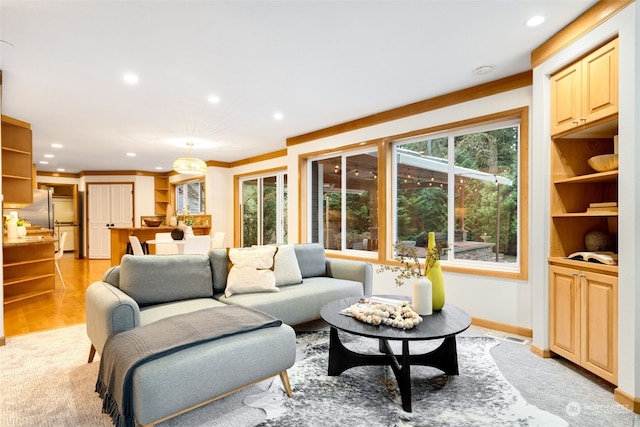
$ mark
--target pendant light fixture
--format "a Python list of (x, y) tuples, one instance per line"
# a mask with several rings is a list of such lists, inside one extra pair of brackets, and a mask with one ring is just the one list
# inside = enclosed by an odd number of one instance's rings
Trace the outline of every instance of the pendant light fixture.
[(179, 173), (183, 174), (196, 175), (205, 174), (207, 169), (207, 165), (203, 160), (196, 158), (191, 157), (191, 148), (194, 144), (191, 142), (186, 143), (189, 148), (189, 157), (184, 157), (178, 158), (173, 164), (173, 170)]

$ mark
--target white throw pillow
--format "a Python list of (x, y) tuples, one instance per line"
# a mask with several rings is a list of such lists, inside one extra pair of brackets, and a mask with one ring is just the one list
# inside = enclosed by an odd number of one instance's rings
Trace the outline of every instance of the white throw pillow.
[(279, 290), (276, 285), (275, 275), (273, 270), (274, 262), (274, 256), (277, 248), (273, 246), (260, 246), (262, 247), (242, 248), (233, 248), (229, 249), (229, 259), (232, 265), (228, 274), (225, 292), (225, 296), (229, 297), (234, 294), (258, 292), (278, 292)]
[(293, 245), (279, 245), (275, 257), (274, 270), (276, 281), (276, 286), (283, 286), (287, 285), (298, 284), (302, 282), (302, 275), (298, 263), (294, 247)]

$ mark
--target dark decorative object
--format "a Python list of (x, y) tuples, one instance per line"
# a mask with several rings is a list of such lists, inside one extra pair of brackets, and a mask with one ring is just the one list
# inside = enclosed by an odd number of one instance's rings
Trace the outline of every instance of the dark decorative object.
[(173, 240), (183, 240), (184, 236), (184, 231), (178, 227), (171, 232), (171, 236)]
[(614, 239), (612, 235), (608, 233), (603, 231), (594, 230), (588, 232), (585, 236), (585, 246), (588, 251), (596, 252), (603, 251), (613, 251), (615, 244)]
[(151, 227), (157, 227), (161, 225), (162, 224), (162, 220), (160, 219), (145, 219), (143, 220), (146, 226)]

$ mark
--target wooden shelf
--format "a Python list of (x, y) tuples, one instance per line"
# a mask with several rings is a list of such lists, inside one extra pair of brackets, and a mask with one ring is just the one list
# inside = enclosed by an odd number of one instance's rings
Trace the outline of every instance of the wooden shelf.
[(574, 260), (562, 257), (548, 257), (548, 262), (554, 265), (563, 266), (577, 269), (582, 270), (598, 272), (617, 275), (618, 271), (618, 266), (614, 266), (590, 262)]
[(29, 124), (2, 115), (1, 127), (2, 145), (2, 186), (4, 194), (4, 208), (19, 208), (32, 203), (33, 189), (32, 134)]
[(595, 217), (618, 217), (618, 212), (578, 212), (574, 213), (556, 213), (552, 214), (552, 218), (572, 218)]
[(156, 215), (166, 215), (167, 206), (170, 201), (170, 193), (169, 178), (166, 176), (154, 176), (154, 211)]
[(606, 183), (617, 182), (618, 178), (618, 170), (604, 172), (591, 174), (575, 176), (562, 179), (558, 179), (553, 182), (556, 184), (575, 184), (598, 183)]
[(12, 244), (5, 241), (3, 247), (3, 283), (4, 303), (7, 304), (51, 292), (55, 289), (55, 273), (54, 246), (53, 239), (49, 241), (41, 242), (35, 242), (31, 244)]

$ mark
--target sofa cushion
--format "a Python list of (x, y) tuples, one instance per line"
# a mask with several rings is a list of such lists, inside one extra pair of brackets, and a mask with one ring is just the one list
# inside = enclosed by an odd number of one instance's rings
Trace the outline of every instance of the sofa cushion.
[(224, 292), (226, 286), (227, 280), (229, 260), (227, 248), (213, 248), (208, 253), (212, 273), (213, 281), (213, 288), (215, 293), (219, 293)]
[(326, 276), (326, 260), (324, 247), (318, 243), (305, 243), (294, 245), (295, 252), (303, 279), (309, 277)]
[(276, 281), (276, 287), (302, 283), (302, 275), (299, 266), (294, 247), (293, 245), (288, 244), (279, 246), (274, 259), (274, 270)]
[(211, 270), (208, 257), (204, 255), (182, 255), (140, 256), (126, 255), (122, 258), (119, 272), (120, 278), (119, 285), (120, 289), (131, 297), (141, 306), (188, 299), (212, 297), (213, 293)]
[(277, 247), (273, 246), (258, 246), (260, 247), (242, 248), (233, 248), (229, 249), (229, 259), (231, 266), (228, 274), (225, 295), (228, 297), (234, 294), (257, 292), (278, 292), (275, 276), (273, 269), (274, 265), (274, 257)]

